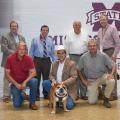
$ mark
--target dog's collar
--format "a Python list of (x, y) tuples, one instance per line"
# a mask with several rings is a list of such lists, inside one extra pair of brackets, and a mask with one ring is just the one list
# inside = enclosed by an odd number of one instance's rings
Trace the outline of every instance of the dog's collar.
[(67, 96), (68, 96), (68, 94), (62, 95), (58, 95), (60, 94), (55, 93), (55, 96), (59, 98), (63, 98)]

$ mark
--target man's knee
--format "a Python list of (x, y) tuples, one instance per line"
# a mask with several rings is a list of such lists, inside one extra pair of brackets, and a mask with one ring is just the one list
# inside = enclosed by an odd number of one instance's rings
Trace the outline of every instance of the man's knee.
[(38, 84), (38, 80), (36, 78), (32, 78), (30, 81), (30, 85), (35, 85), (36, 86)]
[(96, 97), (97, 98), (91, 97), (92, 98), (88, 97), (88, 103), (92, 105), (96, 104), (98, 102), (98, 98)]
[(67, 109), (69, 110), (73, 109), (74, 105), (74, 103), (72, 102), (68, 102), (67, 105)]
[(111, 84), (115, 84), (115, 79), (112, 79), (108, 80), (108, 83)]
[(51, 85), (51, 81), (49, 80), (44, 80), (42, 84), (44, 89), (48, 92), (50, 91)]

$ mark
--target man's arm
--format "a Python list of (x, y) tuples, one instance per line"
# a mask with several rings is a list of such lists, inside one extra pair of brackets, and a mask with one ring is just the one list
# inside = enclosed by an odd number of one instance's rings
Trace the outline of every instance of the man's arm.
[(79, 76), (81, 81), (82, 81), (83, 84), (87, 86), (91, 84), (91, 81), (86, 78), (84, 73), (79, 70), (78, 73)]
[(116, 73), (116, 68), (117, 70), (115, 63), (114, 65), (113, 63), (111, 72), (108, 76), (108, 80), (113, 79), (114, 79), (114, 77)]
[(26, 80), (22, 83), (22, 85), (25, 89), (27, 83), (34, 77), (36, 76), (36, 72), (35, 69), (30, 69), (29, 71), (29, 75)]
[(70, 64), (70, 68), (67, 70), (69, 70), (68, 73), (70, 73), (69, 76), (69, 78), (63, 81), (63, 85), (64, 84), (68, 86), (76, 82), (77, 76), (78, 76), (77, 71), (76, 65), (75, 62), (72, 61)]
[(83, 75), (83, 73), (79, 70), (78, 69), (78, 74), (80, 78), (80, 79), (82, 82), (82, 83), (86, 85), (86, 81), (88, 80), (85, 79), (85, 75)]
[(34, 48), (35, 50), (34, 45), (34, 40), (33, 38), (31, 44), (30, 48), (29, 53), (32, 58), (34, 58)]
[(5, 73), (7, 80), (17, 87), (18, 89), (22, 89), (24, 88), (20, 85), (22, 84), (17, 83), (12, 77), (10, 74), (10, 70), (9, 69), (5, 69)]
[(1, 41), (1, 51), (7, 55), (8, 55), (14, 52), (15, 51), (9, 48), (8, 47), (8, 43), (9, 45), (7, 38), (4, 36), (2, 36)]

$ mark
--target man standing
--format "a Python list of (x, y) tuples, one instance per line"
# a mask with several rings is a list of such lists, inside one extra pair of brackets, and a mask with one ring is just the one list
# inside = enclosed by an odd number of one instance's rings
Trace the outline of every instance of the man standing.
[[(17, 44), (18, 43), (21, 41), (25, 42), (25, 38), (21, 35), (18, 33), (18, 23), (15, 21), (11, 21), (10, 24), (10, 32), (9, 32), (2, 36), (1, 41), (1, 50), (3, 53), (2, 61), (1, 66), (4, 67), (5, 65), (7, 56), (10, 55), (10, 54), (15, 52)], [(3, 90), (3, 100), (4, 102), (8, 102), (10, 100), (10, 96), (9, 83), (6, 79), (4, 75)]]
[(50, 80), (45, 80), (43, 83), (43, 89), (44, 87), (49, 94), (51, 86), (54, 86), (54, 84), (58, 84), (62, 83), (67, 86), (68, 92), (67, 105), (67, 109), (69, 110), (73, 108), (74, 106), (74, 100), (75, 100), (77, 96), (76, 85), (77, 71), (76, 67), (75, 62), (71, 60), (68, 58), (66, 58), (66, 51), (63, 45), (59, 45), (57, 51), (58, 61), (54, 62), (52, 65), (52, 66), (49, 77)]
[[(115, 26), (109, 24), (108, 21), (109, 21), (107, 16), (105, 15), (101, 15), (100, 17), (100, 21), (101, 27), (98, 32), (98, 42), (100, 46), (100, 51), (102, 51), (106, 53), (112, 60), (116, 61), (117, 54), (119, 53), (120, 49), (120, 40), (118, 32)], [(116, 80), (115, 88), (110, 99), (112, 100), (116, 100), (117, 98), (117, 82)]]
[[(103, 84), (107, 85), (106, 86), (104, 93), (104, 100), (103, 105), (108, 108), (111, 108), (111, 104), (109, 103), (109, 99), (112, 92), (114, 88), (115, 81), (114, 78), (114, 74), (116, 71), (116, 66), (114, 62), (109, 58), (109, 56), (97, 50), (97, 45), (96, 40), (90, 40), (88, 43), (88, 47), (89, 51), (83, 55), (80, 59), (78, 64), (79, 74), (80, 75), (83, 82), (87, 87), (88, 93), (88, 102), (91, 104), (96, 104), (98, 100), (98, 87)], [(80, 73), (82, 72), (83, 74)]]
[(19, 44), (18, 42), (17, 50), (16, 52), (7, 57), (7, 59), (5, 67), (5, 73), (8, 80), (11, 84), (11, 93), (13, 97), (13, 104), (15, 108), (20, 108), (23, 102), (24, 98), (25, 97), (23, 92), (27, 85), (30, 89), (30, 93), (29, 100), (30, 104), (29, 105), (30, 109), (35, 110), (39, 109), (35, 103), (36, 99), (37, 85), (38, 82), (37, 79), (34, 78), (35, 74), (35, 71), (34, 64), (31, 57), (26, 54), (27, 47), (26, 47), (25, 43), (21, 42)]
[[(73, 27), (74, 31), (70, 32), (66, 37), (65, 42), (64, 40), (64, 45), (66, 50), (69, 55), (70, 59), (75, 61), (77, 65), (78, 61), (82, 55), (86, 52), (87, 52), (87, 45), (88, 39), (86, 33), (82, 30), (81, 29), (82, 26), (80, 21), (74, 21), (73, 23)], [(87, 99), (86, 94), (86, 87), (79, 78), (78, 76), (77, 81), (77, 98), (78, 100), (80, 96), (82, 100), (83, 99), (85, 100)]]
[[(35, 38), (33, 38), (31, 45), (30, 51), (30, 55), (33, 57), (36, 70), (37, 74), (38, 81), (37, 92), (37, 100), (40, 100), (40, 92), (39, 88), (41, 79), (41, 74), (43, 78), (43, 80), (47, 80), (49, 75), (51, 64), (51, 62), (55, 60), (55, 54), (54, 56), (55, 52), (55, 46), (52, 39), (49, 36), (48, 38), (49, 28), (47, 25), (43, 25), (41, 28), (41, 31), (40, 36), (39, 36)], [(43, 92), (44, 98), (48, 98), (48, 96), (47, 92), (43, 89)]]

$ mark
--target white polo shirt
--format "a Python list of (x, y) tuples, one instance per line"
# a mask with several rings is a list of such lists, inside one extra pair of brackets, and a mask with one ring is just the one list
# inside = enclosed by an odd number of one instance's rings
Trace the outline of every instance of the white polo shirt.
[(84, 32), (86, 31), (81, 30), (81, 33), (79, 34), (77, 34), (73, 31), (72, 31), (67, 35), (65, 40), (63, 42), (65, 48), (67, 52), (67, 54), (78, 54), (79, 55), (87, 51), (88, 51), (87, 45), (88, 43), (88, 35)]
[(59, 64), (57, 72), (57, 82), (60, 83), (62, 82), (62, 75), (65, 62), (65, 59), (61, 64), (59, 61)]

